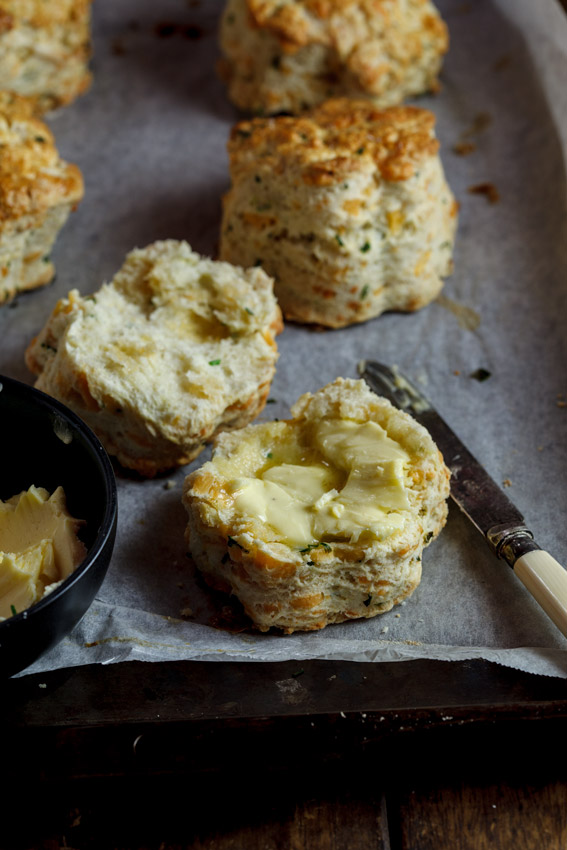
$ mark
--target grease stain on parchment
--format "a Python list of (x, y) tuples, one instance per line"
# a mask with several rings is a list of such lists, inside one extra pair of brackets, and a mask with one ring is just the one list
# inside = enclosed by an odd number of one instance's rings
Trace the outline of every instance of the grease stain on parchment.
[(457, 319), (459, 326), (465, 330), (474, 331), (479, 327), (481, 320), (480, 314), (472, 308), (466, 306), (457, 302), (445, 295), (439, 295), (436, 300), (439, 305), (453, 314)]

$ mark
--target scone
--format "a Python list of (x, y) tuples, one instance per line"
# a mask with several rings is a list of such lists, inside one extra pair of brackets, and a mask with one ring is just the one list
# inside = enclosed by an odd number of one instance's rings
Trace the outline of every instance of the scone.
[(0, 304), (10, 301), (18, 292), (35, 288), (47, 283), (54, 277), (55, 269), (50, 259), (50, 252), (59, 231), (83, 195), (83, 182), (81, 173), (77, 166), (65, 162), (59, 156), (52, 133), (44, 123), (34, 116), (31, 100), (0, 90)]
[(420, 582), (422, 551), (446, 524), (449, 472), (428, 432), (412, 418), (371, 392), (362, 380), (338, 379), (313, 395), (306, 394), (293, 406), (291, 420), (252, 425), (236, 434), (220, 435), (211, 460), (185, 479), (183, 500), (189, 516), (186, 537), (192, 558), (212, 587), (235, 594), (258, 630), (276, 627), (287, 633), (324, 628), (327, 624), (384, 613), (411, 594)]
[(42, 331), (26, 351), (26, 363), (38, 376), (35, 386), (69, 406), (96, 432), (107, 450), (123, 465), (147, 476), (190, 462), (203, 449), (206, 442), (221, 430), (241, 427), (249, 423), (264, 406), (278, 355), (274, 337), (281, 329), (281, 315), (273, 294), (273, 282), (260, 268), (245, 270), (198, 256), (187, 243), (167, 240), (131, 252), (115, 278), (93, 295), (82, 297), (76, 289), (58, 302)]
[(229, 147), (232, 187), (224, 199), (220, 252), (222, 259), (243, 265), (260, 264), (275, 280), (275, 292), (286, 318), (338, 328), (372, 318), (387, 310), (414, 311), (433, 301), (442, 287), (442, 278), (452, 272), (452, 252), (457, 220), (457, 206), (443, 172), (432, 112), (414, 107), (393, 107), (381, 112), (367, 101), (330, 100), (303, 117), (280, 117), (239, 122), (232, 130)]
[(221, 22), (220, 43), (223, 56), (219, 69), (228, 86), (229, 97), (239, 108), (261, 114), (298, 113), (334, 96), (369, 97), (377, 106), (384, 107), (400, 104), (404, 99), (438, 88), (437, 76), (448, 47), (448, 30), (431, 0), (261, 0), (228, 0)]
[(90, 10), (91, 0), (0, 0), (0, 89), (12, 91), (33, 98), (39, 111), (45, 111), (68, 103), (88, 88), (91, 78), (88, 68), (90, 53)]

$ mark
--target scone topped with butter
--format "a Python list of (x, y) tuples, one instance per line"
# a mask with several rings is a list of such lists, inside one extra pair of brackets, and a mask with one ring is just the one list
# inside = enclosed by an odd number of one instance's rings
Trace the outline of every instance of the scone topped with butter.
[(71, 407), (95, 431), (107, 449), (123, 465), (147, 476), (190, 462), (218, 431), (247, 425), (265, 405), (277, 358), (275, 335), (282, 329), (281, 314), (273, 295), (273, 281), (259, 267), (246, 270), (198, 256), (187, 243), (167, 240), (131, 252), (115, 278), (94, 294), (82, 297), (76, 289), (58, 303), (41, 332), (25, 353), (28, 366), (38, 376), (35, 386)]
[(399, 104), (405, 99), (438, 88), (437, 77), (448, 46), (448, 30), (431, 0), (268, 0), (228, 0), (221, 22), (220, 45), (224, 57), (219, 70), (227, 82), (230, 99), (241, 109), (268, 114), (281, 112), (298, 113), (332, 96), (343, 95), (354, 97), (366, 96), (381, 107)]
[(185, 479), (183, 500), (189, 516), (186, 537), (192, 559), (213, 587), (236, 595), (256, 627), (263, 632), (274, 626), (288, 633), (298, 630), (313, 630), (348, 619), (370, 617), (388, 610), (411, 594), (420, 582), (422, 550), (438, 535), (446, 521), (450, 474), (428, 432), (410, 417), (370, 391), (362, 380), (339, 379), (315, 393), (302, 396), (292, 409), (292, 420), (251, 425), (236, 434), (223, 434), (217, 439), (212, 459)]
[(221, 258), (242, 265), (260, 264), (276, 280), (275, 293), (286, 318), (338, 328), (372, 318), (387, 310), (414, 311), (431, 302), (442, 288), (443, 278), (452, 272), (452, 253), (457, 220), (457, 205), (445, 178), (434, 129), (435, 117), (430, 111), (414, 107), (394, 107), (381, 111), (367, 101), (337, 98), (300, 117), (259, 118), (239, 123), (233, 128), (228, 146), (232, 186), (224, 200), (220, 250)]
[(61, 159), (57, 150), (54, 137), (48, 126), (35, 115), (32, 100), (0, 90), (0, 305), (13, 299), (19, 292), (33, 289), (50, 282), (56, 272), (50, 257), (50, 251), (60, 230), (83, 195), (83, 179), (78, 167)]

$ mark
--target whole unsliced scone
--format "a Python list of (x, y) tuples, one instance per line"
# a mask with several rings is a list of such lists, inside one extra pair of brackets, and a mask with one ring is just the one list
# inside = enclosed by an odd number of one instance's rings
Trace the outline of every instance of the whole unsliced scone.
[(212, 586), (236, 595), (257, 628), (264, 631), (274, 626), (286, 632), (319, 629), (330, 623), (377, 615), (390, 609), (411, 594), (420, 582), (422, 551), (446, 524), (449, 474), (439, 451), (425, 429), (409, 416), (368, 390), (363, 381), (338, 379), (318, 392), (302, 396), (292, 409), (292, 420), (252, 425), (236, 434), (226, 434), (217, 439), (212, 459), (185, 479), (183, 500), (189, 516), (186, 537), (193, 560)]
[(77, 166), (65, 162), (59, 156), (53, 135), (46, 125), (34, 115), (31, 100), (0, 90), (0, 304), (11, 300), (18, 292), (35, 288), (47, 283), (54, 277), (55, 269), (49, 256), (53, 243), (71, 211), (83, 197), (83, 182), (81, 173)]
[(87, 65), (90, 55), (90, 12), (91, 0), (0, 0), (0, 89), (11, 91), (34, 98), (37, 110), (44, 111), (69, 103), (89, 86), (91, 78)]
[(448, 30), (431, 0), (260, 0), (228, 0), (221, 22), (220, 42), (223, 55), (219, 71), (227, 83), (230, 98), (239, 108), (269, 114), (281, 112), (298, 113), (332, 96), (369, 97), (380, 107), (400, 104), (404, 99), (438, 88), (437, 77), (448, 46)]
[(115, 455), (121, 464), (147, 476), (190, 462), (219, 431), (246, 425), (263, 409), (275, 368), (277, 350), (274, 337), (281, 329), (281, 315), (272, 291), (273, 281), (260, 269), (245, 270), (198, 256), (187, 243), (167, 240), (131, 252), (115, 278), (93, 295), (82, 297), (76, 289), (59, 301), (40, 334), (32, 341), (26, 353), (26, 364), (38, 376), (35, 386), (71, 407), (97, 434), (110, 454)]
[(438, 153), (439, 145), (434, 133), (434, 114), (415, 107), (393, 107), (382, 112), (367, 101), (330, 100), (303, 117), (280, 117), (239, 122), (232, 130), (229, 147), (232, 187), (225, 197), (220, 246), (221, 258), (243, 265), (260, 264), (275, 280), (275, 293), (285, 316), (293, 320), (340, 327), (372, 318), (387, 310), (415, 311), (436, 298), (442, 286), (442, 278), (452, 272), (452, 251), (457, 219), (457, 205), (446, 181)]

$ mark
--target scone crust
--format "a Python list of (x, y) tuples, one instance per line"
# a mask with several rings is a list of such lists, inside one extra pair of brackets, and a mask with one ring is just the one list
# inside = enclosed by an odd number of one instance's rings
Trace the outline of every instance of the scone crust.
[(221, 258), (246, 265), (257, 261), (276, 279), (276, 294), (286, 318), (338, 327), (370, 319), (389, 309), (413, 311), (429, 303), (441, 291), (442, 279), (452, 271), (452, 253), (457, 221), (457, 205), (446, 180), (439, 156), (439, 144), (434, 131), (435, 119), (431, 111), (409, 106), (380, 110), (367, 101), (336, 98), (303, 115), (241, 121), (233, 128), (228, 145), (232, 186), (224, 200), (220, 250)]
[(33, 99), (37, 111), (42, 112), (68, 104), (89, 87), (91, 80), (88, 63), (91, 54), (90, 37), (90, 12), (92, 0), (0, 0), (0, 88), (27, 96)]
[(292, 409), (292, 424), (299, 426), (327, 419), (346, 419), (377, 422), (411, 456), (405, 477), (409, 491), (410, 509), (405, 512), (403, 526), (385, 539), (365, 543), (335, 542), (302, 551), (275, 540), (268, 530), (259, 528), (237, 514), (216, 459), (228, 458), (263, 425), (251, 425), (237, 435), (225, 434), (217, 438), (212, 460), (185, 478), (183, 502), (188, 513), (186, 538), (191, 556), (209, 584), (237, 596), (255, 627), (262, 631), (275, 627), (288, 634), (296, 630), (317, 630), (329, 624), (356, 618), (367, 618), (389, 610), (412, 593), (421, 579), (421, 552), (440, 532), (446, 521), (449, 490), (449, 472), (428, 432), (408, 415), (396, 409), (386, 400), (371, 393), (362, 381), (340, 378), (316, 393), (303, 395)]
[(220, 42), (224, 58), (219, 68), (227, 83), (230, 98), (241, 109), (271, 114), (282, 112), (298, 113), (332, 96), (369, 97), (380, 108), (398, 104), (405, 99), (437, 88), (442, 59), (448, 48), (448, 30), (434, 5), (428, 0), (291, 0), (285, 3), (274, 0), (228, 0), (221, 24)]
[(40, 286), (50, 281), (55, 271), (49, 257), (49, 252), (60, 228), (83, 196), (83, 179), (78, 167), (60, 159), (52, 132), (35, 114), (33, 102), (10, 92), (0, 91), (0, 304), (11, 300), (18, 292)]
[(249, 423), (265, 405), (277, 358), (275, 335), (282, 329), (281, 314), (273, 295), (273, 281), (260, 269), (242, 270), (198, 256), (187, 243), (168, 240), (132, 251), (111, 283), (103, 285), (94, 295), (83, 297), (75, 289), (57, 304), (43, 329), (26, 350), (26, 363), (38, 377), (35, 386), (67, 404), (93, 428), (107, 449), (121, 464), (147, 477), (190, 462), (213, 436), (225, 429), (239, 428)]

